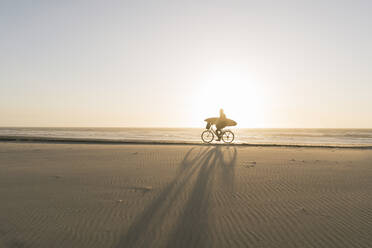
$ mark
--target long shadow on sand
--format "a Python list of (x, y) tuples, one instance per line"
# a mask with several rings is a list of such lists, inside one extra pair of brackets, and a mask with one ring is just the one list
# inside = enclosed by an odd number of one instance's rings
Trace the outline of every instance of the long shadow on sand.
[[(213, 200), (213, 191), (216, 185), (223, 188), (226, 192), (232, 193), (234, 189), (234, 178), (237, 153), (236, 148), (218, 146), (208, 147), (193, 148), (188, 151), (180, 165), (175, 177), (149, 204), (142, 213), (136, 217), (126, 233), (115, 247), (207, 247), (212, 244), (208, 232), (210, 225), (213, 225), (211, 216), (213, 213), (210, 201)], [(169, 217), (171, 212), (176, 213)]]

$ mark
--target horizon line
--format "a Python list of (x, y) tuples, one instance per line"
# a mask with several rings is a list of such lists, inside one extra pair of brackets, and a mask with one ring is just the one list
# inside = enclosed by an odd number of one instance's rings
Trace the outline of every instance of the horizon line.
[[(147, 129), (151, 128), (160, 129), (204, 129), (204, 127), (200, 127), (190, 126), (186, 127), (178, 126), (0, 126), (0, 128), (114, 128), (126, 128), (135, 129), (133, 128), (142, 129), (140, 128)], [(372, 127), (230, 127), (228, 128), (239, 129), (372, 129)]]

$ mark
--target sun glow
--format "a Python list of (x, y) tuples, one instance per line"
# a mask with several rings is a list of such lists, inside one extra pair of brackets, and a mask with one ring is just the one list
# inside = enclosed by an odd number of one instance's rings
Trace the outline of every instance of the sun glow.
[(199, 121), (209, 117), (217, 117), (219, 113), (219, 109), (223, 108), (227, 118), (237, 121), (239, 127), (263, 127), (265, 112), (265, 103), (266, 101), (263, 87), (259, 83), (254, 77), (246, 72), (238, 71), (232, 71), (221, 70), (208, 74), (199, 84), (200, 86), (194, 96), (194, 105), (193, 107), (195, 116)]

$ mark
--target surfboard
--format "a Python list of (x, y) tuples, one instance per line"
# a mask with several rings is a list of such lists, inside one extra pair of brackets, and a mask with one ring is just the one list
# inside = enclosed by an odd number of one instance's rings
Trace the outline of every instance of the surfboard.
[[(225, 121), (226, 122), (225, 125), (228, 126), (236, 126), (237, 124), (238, 123), (233, 120), (226, 118)], [(211, 117), (213, 118), (208, 118), (204, 120), (204, 121), (214, 124), (216, 124), (219, 119), (218, 117)]]

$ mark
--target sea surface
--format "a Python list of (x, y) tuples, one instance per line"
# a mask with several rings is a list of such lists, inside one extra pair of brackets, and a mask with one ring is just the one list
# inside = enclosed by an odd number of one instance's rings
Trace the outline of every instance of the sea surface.
[[(156, 142), (163, 143), (171, 142), (184, 143), (202, 143), (200, 136), (203, 129), (195, 128), (33, 128), (27, 127), (19, 128), (2, 127), (0, 130), (0, 139), (6, 137), (27, 137), (30, 141), (32, 137), (51, 139), (56, 138), (60, 140), (67, 139), (93, 140), (96, 139), (107, 141)], [(234, 128), (236, 129), (229, 129), (235, 133), (235, 144), (284, 145), (340, 146), (372, 146), (372, 129), (244, 129)]]

